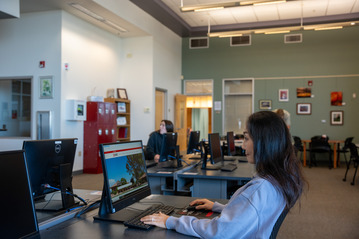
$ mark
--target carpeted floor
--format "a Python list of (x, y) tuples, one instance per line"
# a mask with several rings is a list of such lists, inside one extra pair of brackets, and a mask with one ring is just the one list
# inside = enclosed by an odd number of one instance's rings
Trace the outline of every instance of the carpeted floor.
[[(321, 166), (310, 168), (304, 168), (304, 172), (309, 185), (309, 189), (301, 199), (301, 205), (299, 208), (299, 203), (293, 208), (284, 221), (277, 236), (278, 239), (315, 239), (321, 238), (332, 239), (359, 239), (359, 181), (357, 178), (354, 186), (350, 185), (354, 172), (354, 168), (350, 169), (346, 182), (342, 181), (345, 171), (345, 163), (342, 162), (342, 167), (330, 170), (327, 166)], [(74, 176), (73, 181), (73, 187), (79, 189), (102, 190), (103, 180), (102, 174), (79, 174)]]

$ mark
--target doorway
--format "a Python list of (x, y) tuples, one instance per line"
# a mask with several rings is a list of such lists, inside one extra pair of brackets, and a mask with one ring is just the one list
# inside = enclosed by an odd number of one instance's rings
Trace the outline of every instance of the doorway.
[(187, 120), (188, 136), (190, 130), (200, 131), (200, 139), (207, 139), (209, 133), (212, 133), (213, 125), (213, 112), (212, 108), (213, 102), (213, 80), (185, 80), (184, 85), (184, 90), (187, 97), (186, 103), (187, 113)]
[(160, 124), (163, 119), (167, 119), (166, 105), (167, 105), (166, 101), (167, 97), (167, 91), (163, 89), (156, 88), (155, 93), (155, 130), (157, 130), (159, 128)]
[(186, 104), (187, 110), (187, 126), (189, 130), (200, 131), (200, 139), (207, 139), (209, 133), (212, 133), (212, 96), (188, 96)]

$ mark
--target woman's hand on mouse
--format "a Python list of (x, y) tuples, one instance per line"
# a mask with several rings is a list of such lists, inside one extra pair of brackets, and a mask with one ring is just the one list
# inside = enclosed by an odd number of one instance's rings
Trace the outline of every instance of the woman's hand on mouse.
[(207, 199), (197, 199), (193, 201), (188, 205), (192, 206), (197, 205), (196, 208), (196, 210), (204, 209), (207, 210), (212, 210), (214, 204), (215, 203)]

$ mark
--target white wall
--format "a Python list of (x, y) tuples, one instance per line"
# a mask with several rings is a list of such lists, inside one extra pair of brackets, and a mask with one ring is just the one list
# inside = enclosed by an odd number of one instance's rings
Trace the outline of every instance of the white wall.
[[(132, 118), (137, 117), (142, 120), (144, 107), (150, 107), (150, 113), (145, 113), (145, 125), (146, 134), (143, 139), (145, 144), (147, 143), (148, 135), (151, 131), (155, 130), (154, 122), (155, 118), (155, 87), (168, 90), (168, 107), (167, 111), (168, 119), (172, 121), (174, 120), (174, 95), (177, 93), (181, 93), (181, 86), (182, 54), (181, 50), (182, 42), (182, 38), (177, 35), (141, 9), (129, 1), (103, 0), (96, 0), (96, 2), (112, 11), (129, 22), (145, 31), (152, 36), (152, 44), (148, 43), (148, 47), (152, 47), (152, 59), (145, 64), (152, 64), (152, 74), (151, 76), (142, 74), (145, 79), (152, 77), (152, 88), (147, 89), (147, 92), (151, 91), (150, 96), (141, 100), (146, 103), (141, 105), (137, 113), (132, 113)], [(134, 46), (124, 45), (124, 51), (131, 52)], [(124, 83), (125, 85), (132, 84), (136, 84), (136, 82)], [(127, 51), (126, 46), (132, 47), (132, 48)], [(141, 72), (136, 72), (135, 75), (141, 75)], [(140, 69), (138, 65), (132, 69)], [(132, 39), (128, 39), (128, 41), (132, 41)], [(130, 99), (134, 99), (133, 95)], [(137, 136), (136, 132), (133, 136)], [(131, 139), (133, 134), (131, 132)]]
[[(131, 140), (142, 140), (145, 146), (147, 143), (149, 133), (153, 131), (154, 119), (154, 104), (155, 106), (153, 90), (154, 89), (153, 82), (153, 37), (139, 37), (137, 38), (129, 38), (123, 40), (123, 47), (124, 51), (122, 63), (121, 85), (126, 89), (128, 96), (131, 101)], [(150, 108), (150, 112), (145, 114), (144, 110), (145, 107)]]
[[(61, 121), (61, 138), (75, 137), (79, 138), (74, 166), (74, 170), (79, 170), (83, 169), (83, 121), (70, 121), (66, 119), (66, 100), (72, 99), (85, 100), (86, 102), (88, 96), (93, 95), (106, 97), (106, 91), (110, 88), (119, 88), (121, 85), (120, 73), (121, 63), (121, 38), (109, 33), (86, 22), (68, 13), (63, 12), (62, 23), (62, 34), (61, 47), (62, 51), (61, 60), (61, 72), (62, 76), (61, 93), (61, 110), (62, 114)], [(69, 69), (65, 71), (64, 64), (69, 63)]]
[[(31, 138), (35, 139), (36, 130), (35, 126), (36, 118), (36, 112), (41, 111), (50, 110), (54, 117), (54, 125), (60, 126), (60, 85), (61, 80), (60, 63), (60, 55), (61, 41), (60, 37), (61, 23), (61, 11), (53, 11), (51, 12), (42, 12), (34, 14), (22, 14), (20, 19), (5, 19), (0, 21), (0, 63), (0, 77), (24, 77), (32, 78), (32, 117)], [(54, 82), (54, 99), (39, 99), (39, 76), (53, 76)], [(24, 138), (0, 138), (0, 150), (6, 150), (21, 149)], [(60, 137), (60, 132), (59, 127), (54, 127), (52, 133), (53, 137)], [(46, 64), (46, 68), (39, 68), (39, 61), (45, 60)]]

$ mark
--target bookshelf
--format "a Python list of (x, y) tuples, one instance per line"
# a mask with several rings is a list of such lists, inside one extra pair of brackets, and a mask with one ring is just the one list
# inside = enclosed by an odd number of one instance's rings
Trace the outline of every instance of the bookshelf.
[(115, 103), (116, 105), (116, 126), (117, 124), (116, 131), (116, 137), (117, 141), (130, 141), (130, 129), (131, 131), (130, 122), (130, 100), (126, 100), (117, 98), (105, 98), (104, 101), (107, 102)]

